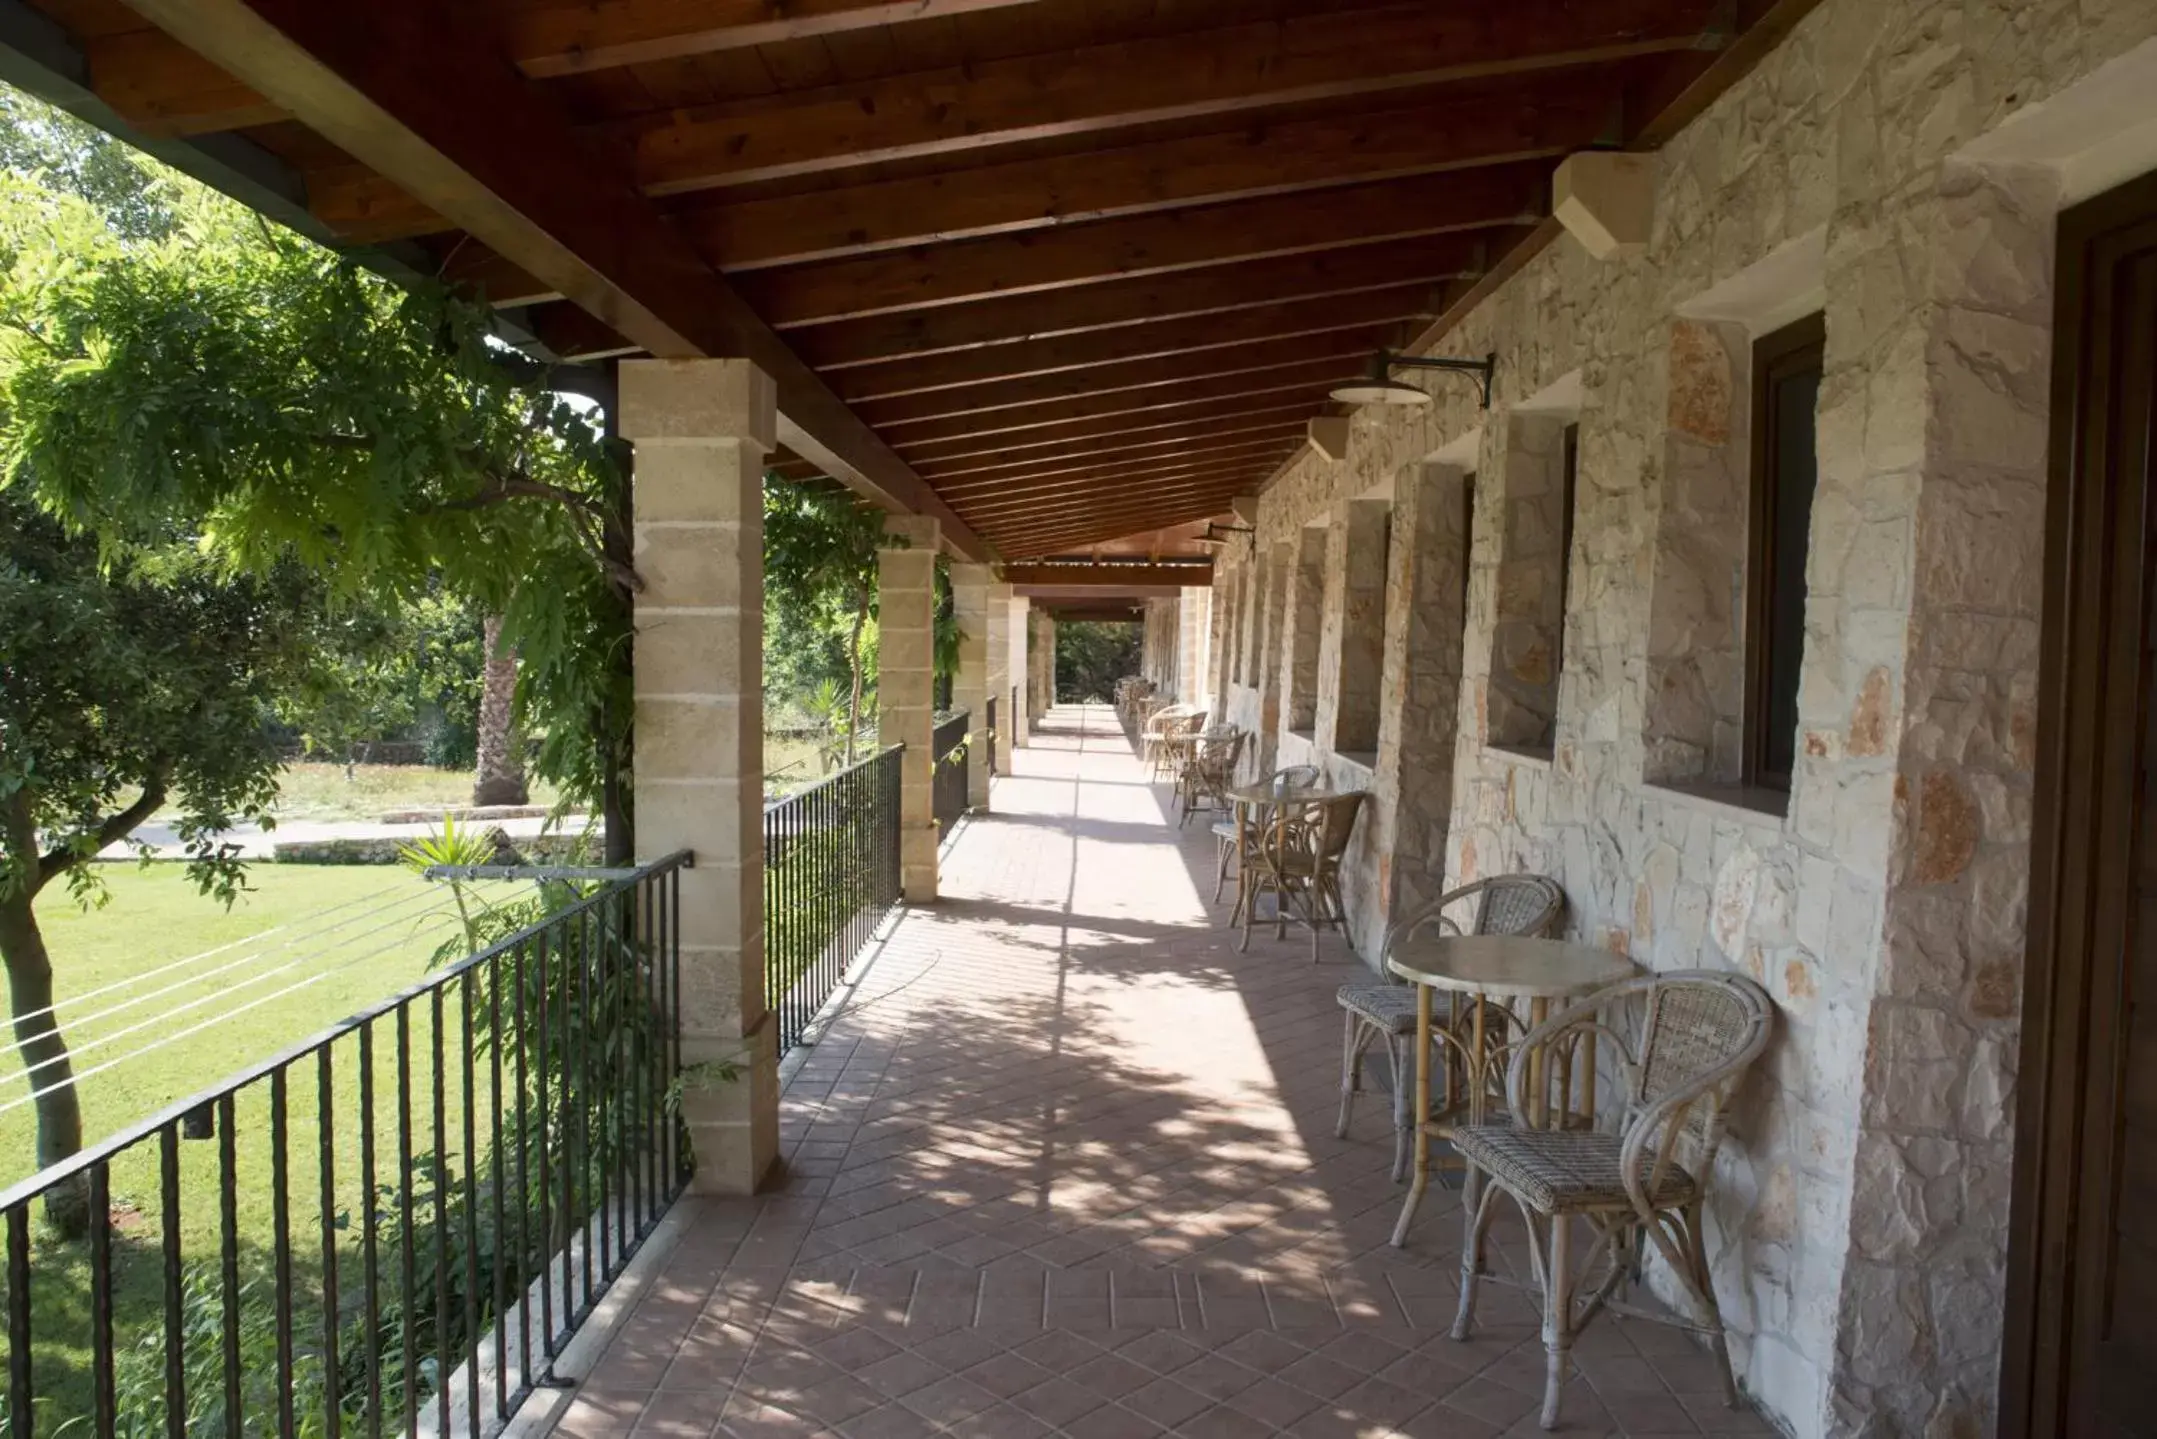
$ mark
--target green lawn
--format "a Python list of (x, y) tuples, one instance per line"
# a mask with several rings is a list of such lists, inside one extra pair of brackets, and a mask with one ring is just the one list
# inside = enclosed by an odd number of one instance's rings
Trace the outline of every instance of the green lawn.
[[(387, 812), (470, 805), (473, 780), (470, 771), (441, 769), (422, 765), (363, 765), (354, 767), (349, 780), (342, 764), (303, 762), (287, 765), (280, 775), (280, 792), (276, 810), (279, 818), (303, 820), (353, 819), (375, 821)], [(551, 807), (558, 797), (554, 787), (536, 779), (531, 786), (531, 803)]]
[[(109, 905), (85, 914), (56, 891), (38, 906), (53, 956), (64, 1029), (76, 1056), (89, 1138), (109, 1137), (170, 1104), (274, 1055), (421, 978), (437, 945), (460, 931), (443, 904), (448, 890), (395, 868), (256, 865), (249, 876), (256, 889), (230, 912), (196, 894), (176, 864), (111, 868)], [(90, 1268), (82, 1246), (62, 1244), (40, 1229), (33, 1257), (41, 1433), (86, 1410)], [(120, 1341), (137, 1343), (161, 1311), (159, 1146), (153, 1141), (127, 1150), (111, 1163)], [(320, 1292), (323, 1207), (320, 1071), (312, 1058), (288, 1072), (284, 1117), (296, 1290), (303, 1296)], [(260, 1081), (239, 1095), (234, 1126), (238, 1228), (243, 1272), (268, 1276), (274, 1235), (272, 1086)], [(475, 1149), (463, 1143), (458, 1077), (463, 1058), (462, 1010), (454, 988), (443, 1003), (441, 1045), (447, 1081), (440, 1149), (433, 1135), (434, 1017), (430, 1003), (415, 1007), (407, 1036), (418, 1077), (410, 1094), (417, 1155), (439, 1153), (454, 1167)], [(340, 1244), (362, 1199), (356, 1151), (360, 1097), (356, 1038), (334, 1049), (329, 1104), (337, 1118), (328, 1207), (347, 1216)], [(218, 1252), (218, 1143), (186, 1142), (179, 1145), (181, 1233), (185, 1260), (214, 1260)], [(397, 1149), (396, 1025), (384, 1023), (374, 1038), (377, 1183), (391, 1183), (409, 1166)], [(24, 1078), (10, 1051), (0, 1071), (0, 1148), (9, 1183), (32, 1171), (34, 1131)], [(484, 1150), (491, 1105), (473, 1114)], [(320, 1334), (319, 1316), (301, 1339)]]

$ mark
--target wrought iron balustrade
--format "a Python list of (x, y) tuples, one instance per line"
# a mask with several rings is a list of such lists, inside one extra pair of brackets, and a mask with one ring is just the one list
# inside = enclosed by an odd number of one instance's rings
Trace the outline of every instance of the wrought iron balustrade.
[(932, 786), (932, 808), (941, 839), (948, 836), (969, 805), (968, 762), (970, 712), (961, 711), (938, 720), (932, 733), (932, 748), (935, 756)]
[[(683, 1188), (692, 1162), (678, 1118), (679, 876), (690, 860), (682, 854), (636, 870), (556, 882), (525, 910), (495, 910), (497, 940), (383, 1002), (3, 1192), (5, 1434), (320, 1435), (480, 1435), (496, 1431), (535, 1388), (551, 1384), (553, 1359)], [(72, 1242), (49, 1228), (54, 1216), (86, 1229)]]
[(811, 1023), (900, 896), (900, 746), (893, 746), (770, 807), (764, 813), (766, 994), (779, 1026), (778, 1045), (782, 1056), (802, 1041)]

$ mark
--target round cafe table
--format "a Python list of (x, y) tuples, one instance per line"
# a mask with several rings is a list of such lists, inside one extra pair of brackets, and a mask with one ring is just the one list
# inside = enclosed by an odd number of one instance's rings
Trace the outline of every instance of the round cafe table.
[(1258, 812), (1270, 814), (1269, 822), (1284, 816), (1287, 807), (1341, 797), (1350, 792), (1322, 782), (1277, 788), (1270, 782), (1260, 782), (1228, 790), (1225, 795), (1235, 809), (1235, 855), (1237, 863), (1237, 897), (1228, 922), (1231, 929), (1240, 926), (1248, 892), (1248, 869), (1247, 864), (1249, 828)]
[[(1561, 941), (1516, 935), (1411, 936), (1387, 955), (1388, 970), (1417, 987), (1414, 1174), (1391, 1240), (1400, 1247), (1429, 1182), (1432, 1138), (1449, 1138), (1456, 1122), (1482, 1123), (1494, 1078), (1501, 1082), (1514, 1044), (1503, 1027), (1522, 1023), (1513, 1006), (1525, 1001), (1527, 1031), (1546, 1020), (1553, 1002), (1582, 994), (1635, 974), (1637, 966), (1627, 957), (1608, 950)], [(1597, 1079), (1595, 1035), (1586, 1038), (1579, 1078), (1580, 1104), (1573, 1107), (1574, 1077), (1568, 1056), (1555, 1076), (1545, 1074), (1543, 1056), (1532, 1056), (1526, 1093), (1529, 1124), (1560, 1126), (1593, 1120)], [(1433, 994), (1439, 990), (1468, 997), (1465, 1018), (1457, 1005), (1448, 1045), (1448, 1105), (1444, 1114), (1432, 1114)], [(1456, 1065), (1462, 1081), (1459, 1097), (1452, 1096), (1451, 1077)], [(1551, 1105), (1551, 1079), (1557, 1079), (1558, 1104)]]

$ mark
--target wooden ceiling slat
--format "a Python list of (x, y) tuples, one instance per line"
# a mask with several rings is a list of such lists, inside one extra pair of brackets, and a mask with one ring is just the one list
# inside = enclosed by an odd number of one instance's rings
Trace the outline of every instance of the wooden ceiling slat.
[(909, 439), (903, 435), (886, 433), (894, 447), (918, 464), (975, 454), (1023, 452), (1075, 439), (1159, 433), (1204, 420), (1270, 413), (1300, 407), (1306, 414), (1336, 384), (1353, 377), (1353, 370), (1344, 364), (1322, 380), (1305, 377), (1294, 383), (1272, 388), (1231, 390), (1209, 383), (1210, 397), (1167, 402), (1151, 409), (1107, 413), (1000, 432), (964, 432), (938, 439)]
[[(844, 257), (917, 244), (1007, 234), (1237, 199), (1257, 199), (1370, 181), (1554, 157), (1585, 147), (1611, 132), (1619, 95), (1610, 77), (1586, 70), (1523, 84), (1517, 92), (1364, 114), (1283, 120), (1070, 155), (1002, 161), (943, 173), (870, 182), (800, 194), (685, 207), (678, 219), (705, 254), (723, 269), (736, 270)], [(338, 187), (324, 186), (315, 208), (326, 222), (335, 223), (347, 205)]]
[(1377, 327), (1436, 314), (1432, 286), (1420, 283), (1389, 289), (1097, 332), (898, 361), (833, 374), (834, 388), (851, 401), (917, 393), (925, 390), (1061, 372), (1169, 355), (1189, 356), (1192, 374), (1209, 373), (1212, 364), (1234, 365), (1237, 347), (1285, 338), (1348, 331), (1367, 334)]
[(1069, 508), (1100, 507), (1110, 513), (1155, 498), (1221, 490), (1234, 492), (1251, 476), (1264, 473), (1270, 462), (1260, 459), (1246, 459), (1234, 464), (1223, 464), (1172, 476), (1141, 476), (1123, 480), (1104, 479), (1010, 492), (1004, 495), (976, 495), (955, 504), (957, 510), (985, 526), (1003, 525), (1007, 529), (1031, 522), (1028, 517), (1048, 517)]
[(1258, 341), (1228, 353), (1209, 355), (1202, 376), (1194, 377), (1194, 366), (1180, 355), (923, 392), (855, 403), (856, 412), (882, 432), (911, 436), (926, 432), (916, 426), (941, 427), (944, 433), (968, 433), (979, 424), (987, 434), (1002, 426), (1021, 427), (1066, 405), (1087, 407), (1086, 413), (1114, 413), (1182, 402), (1198, 380), (1259, 389), (1286, 382), (1284, 372), (1320, 365), (1330, 368), (1361, 362), (1385, 339), (1375, 331), (1346, 330), (1277, 341)]
[(1660, 53), (1696, 47), (1715, 0), (1605, 0), (1588, 7), (1566, 0), (1514, 0), (1502, 8), (1414, 5), (1305, 14), (1290, 19), (1039, 54), (662, 116), (632, 135), (641, 182), (653, 193), (669, 194), (1066, 135), (1101, 133), (1174, 119), (1218, 115)]
[(739, 275), (735, 284), (777, 328), (944, 307), (958, 302), (1036, 293), (1110, 279), (1154, 276), (1513, 224), (1532, 224), (1547, 212), (1548, 177), (1543, 166), (1502, 167), (1336, 189), (1319, 196), (1296, 195), (1078, 225), (1025, 235), (987, 238), (934, 248)]
[(1055, 492), (1090, 493), (1103, 488), (1097, 481), (1110, 481), (1122, 484), (1195, 478), (1235, 469), (1271, 456), (1286, 456), (1301, 442), (1292, 437), (1268, 437), (1248, 444), (1226, 443), (1205, 454), (1190, 454), (1123, 463), (1111, 462), (1016, 474), (986, 482), (973, 489), (952, 489), (949, 500), (956, 506), (963, 501), (972, 509), (990, 511), (1028, 502), (1028, 497)]
[[(608, 321), (631, 341), (661, 356), (729, 355), (750, 359), (772, 377), (778, 394), (781, 438), (803, 456), (889, 504), (922, 513), (949, 514), (932, 490), (789, 349), (626, 181), (609, 155), (590, 146), (534, 87), (487, 58), (487, 38), (469, 28), (469, 16), (426, 0), (371, 0), (363, 14), (304, 0), (132, 0), (139, 12), (270, 96), (355, 157), (395, 175), (500, 254)], [(950, 543), (965, 552), (986, 555), (977, 537), (951, 514)]]
[(1146, 327), (1191, 317), (1276, 306), (1288, 301), (1390, 289), (1416, 282), (1431, 284), (1484, 272), (1493, 249), (1474, 235), (1442, 235), (1208, 269), (1200, 272), (1108, 282), (1099, 285), (790, 330), (787, 338), (797, 352), (818, 369), (835, 369), (1001, 344), (1038, 341), (1125, 327)]
[(1236, 485), (1208, 491), (1161, 495), (1129, 507), (1048, 516), (1035, 525), (1006, 525), (993, 533), (1000, 551), (1013, 560), (1024, 560), (1098, 542), (1109, 542), (1134, 532), (1202, 519), (1220, 513), (1237, 494), (1246, 493), (1259, 476), (1252, 474)]
[(1192, 423), (1176, 431), (1144, 437), (1093, 437), (1043, 451), (997, 452), (919, 462), (920, 472), (948, 496), (958, 485), (994, 482), (984, 477), (1054, 472), (1048, 467), (1111, 460), (1140, 464), (1160, 458), (1182, 458), (1196, 451), (1298, 436), (1305, 432), (1309, 406), (1290, 416), (1278, 410), (1259, 416), (1228, 417)]
[(1005, 565), (1000, 576), (1004, 583), (1016, 585), (1053, 585), (1116, 588), (1131, 588), (1157, 586), (1206, 587), (1211, 585), (1212, 569), (1210, 565), (1072, 564), (1036, 564)]
[[(688, 205), (677, 219), (711, 261), (728, 271), (862, 254), (909, 244), (1021, 232), (1079, 221), (1157, 212), (1193, 204), (1281, 195), (1368, 181), (1559, 156), (1613, 135), (1622, 88), (1612, 74), (1586, 68), (1536, 78), (1507, 93), (1431, 102), (1374, 113), (1274, 120), (1230, 130), (1135, 143), (1077, 154), (1004, 160), (949, 172), (873, 181), (804, 193)], [(348, 233), (382, 240), (446, 229), (445, 219), (360, 167), (344, 166), (309, 173), (310, 207), (321, 221)]]

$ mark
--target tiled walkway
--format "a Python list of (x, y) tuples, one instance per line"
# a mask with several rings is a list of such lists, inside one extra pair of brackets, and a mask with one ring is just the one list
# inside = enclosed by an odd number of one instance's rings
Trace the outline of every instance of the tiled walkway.
[[(1300, 934), (1237, 954), (1212, 900), (1213, 843), (1200, 819), (1179, 832), (1106, 709), (1059, 711), (949, 852), (943, 902), (906, 915), (845, 1013), (787, 1090), (782, 1119), (788, 1181), (768, 1198), (699, 1205), (657, 1283), (643, 1294), (561, 1420), (560, 1436), (840, 1435), (855, 1439), (955, 1434), (987, 1439), (1399, 1435), (1468, 1439), (1533, 1426), (1544, 1361), (1531, 1307), (1519, 1293), (1486, 1286), (1478, 1337), (1464, 1345), (1445, 1338), (1457, 1294), (1458, 1212), (1451, 1195), (1435, 1189), (1406, 1251), (1386, 1246), (1401, 1191), (1389, 1181), (1390, 1131), (1384, 1094), (1364, 1099), (1350, 1140), (1333, 1138), (1341, 1025), (1332, 990), (1360, 972), (1335, 936), (1314, 968)], [(1751, 1414), (1721, 1408), (1708, 1360), (1683, 1336), (1656, 1326), (1607, 1320), (1584, 1335), (1564, 1428), (1571, 1433), (1767, 1432)]]

